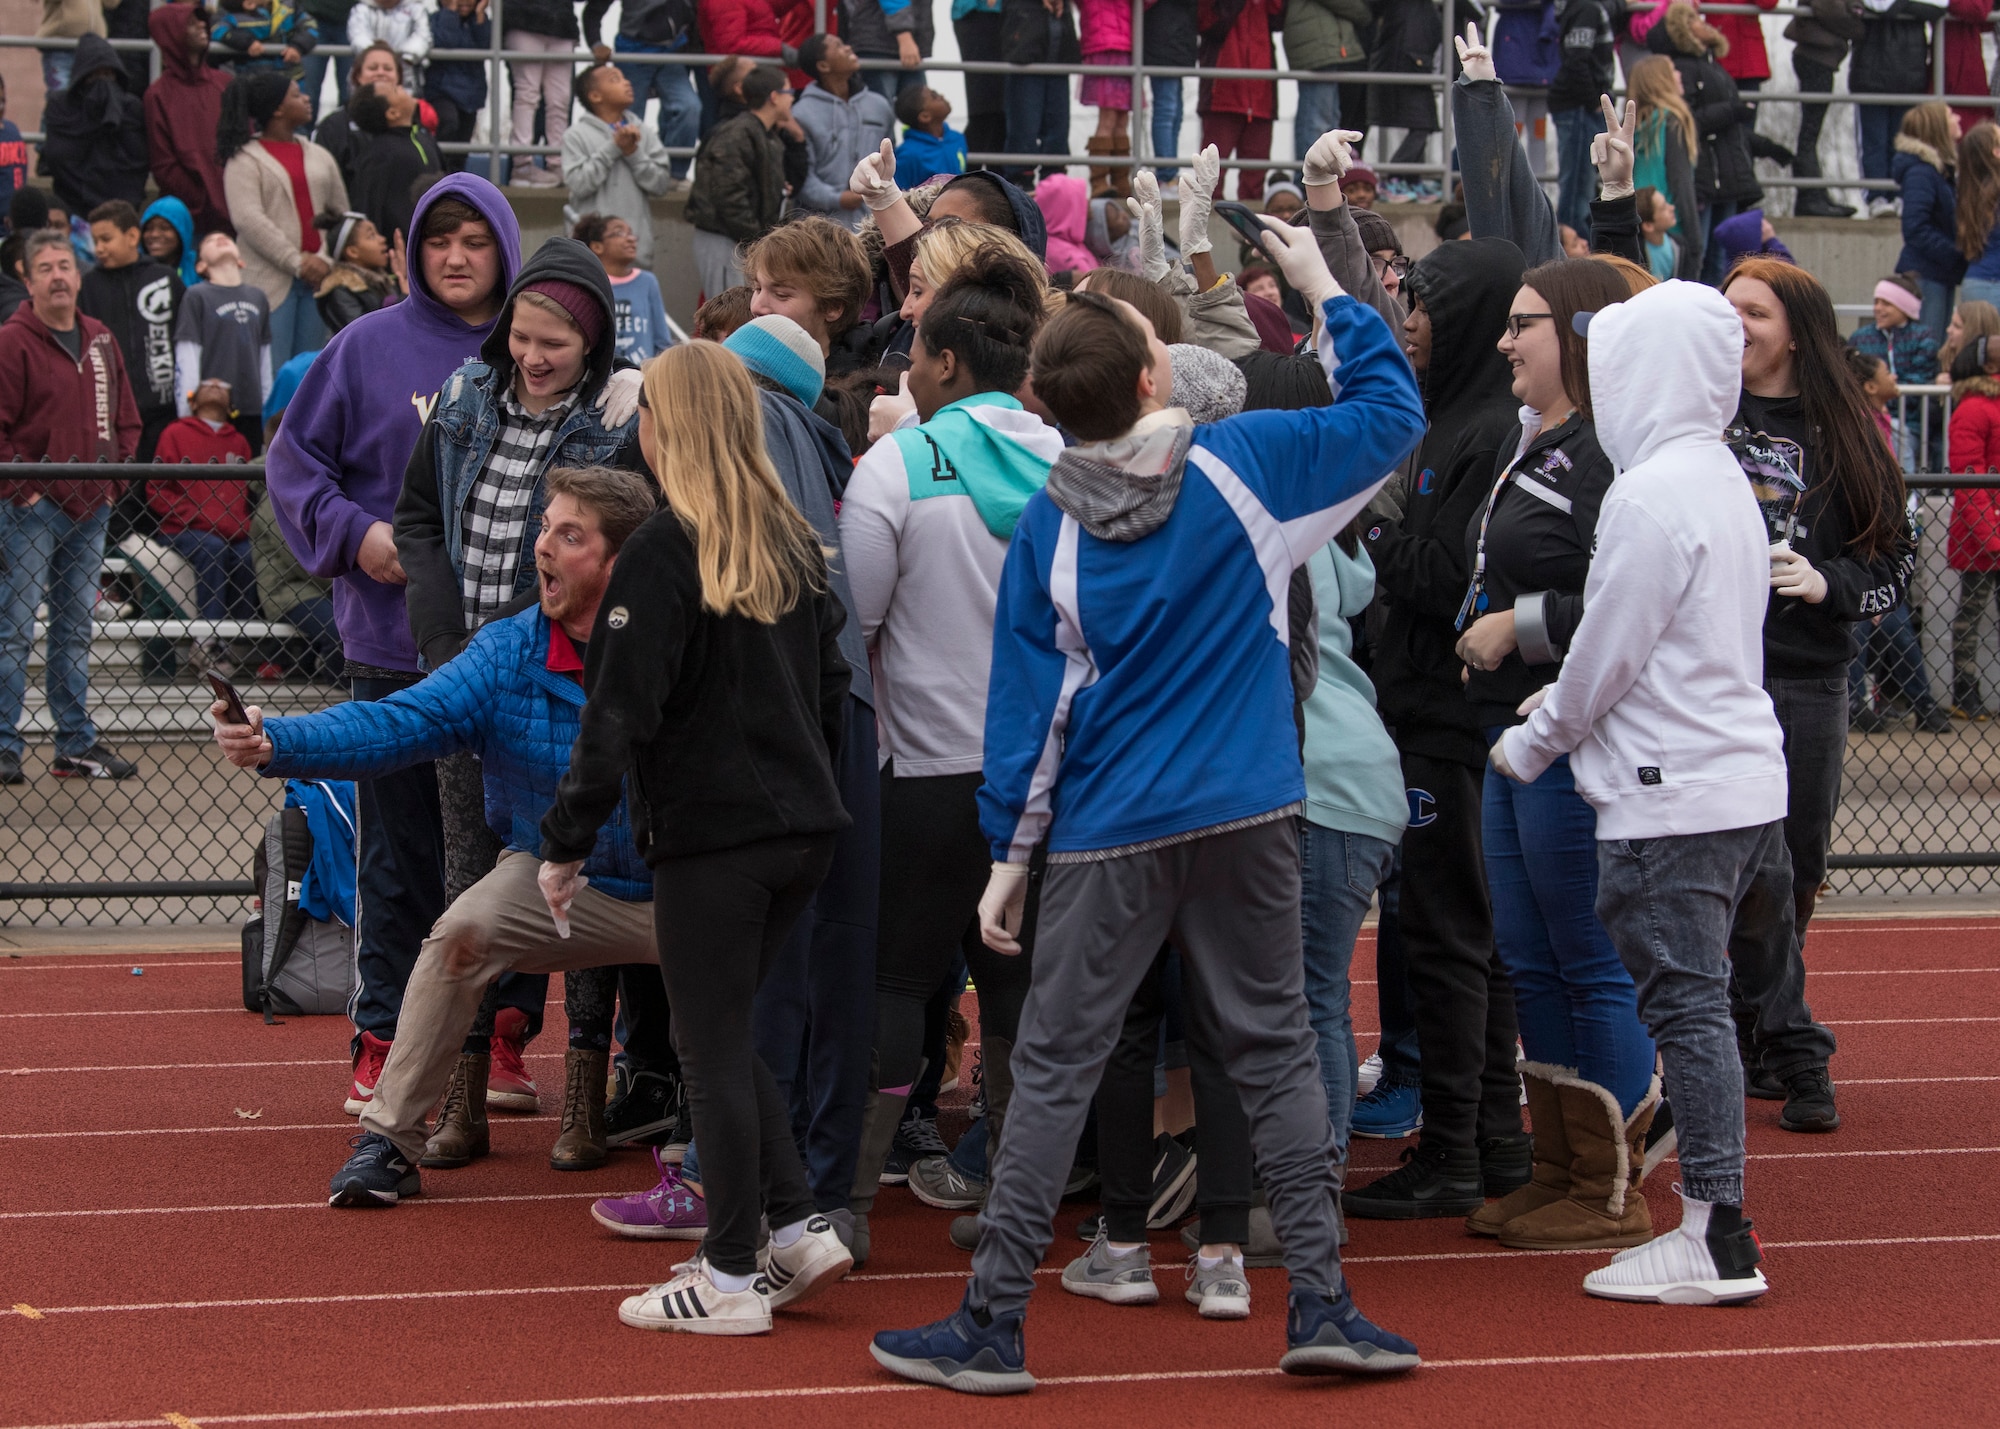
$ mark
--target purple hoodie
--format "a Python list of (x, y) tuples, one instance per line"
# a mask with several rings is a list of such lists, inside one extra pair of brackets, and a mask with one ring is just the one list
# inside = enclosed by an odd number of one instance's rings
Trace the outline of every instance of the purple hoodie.
[[(390, 522), (422, 424), (445, 380), (462, 365), (475, 359), (494, 322), (471, 327), (431, 295), (422, 282), (420, 264), (412, 262), (410, 299), (366, 315), (335, 334), (307, 371), (266, 456), (268, 487), (282, 535), (312, 576), (334, 579), (334, 613), (347, 660), (416, 674), (420, 662), (408, 624), (403, 587), (377, 583), (355, 563), (365, 534), (376, 521)], [(507, 291), (520, 267), (518, 222), (500, 190), (469, 172), (449, 175), (422, 195), (412, 218), (411, 231), (419, 231), (429, 206), (444, 197), (456, 197), (486, 215), (500, 246), (500, 290)]]

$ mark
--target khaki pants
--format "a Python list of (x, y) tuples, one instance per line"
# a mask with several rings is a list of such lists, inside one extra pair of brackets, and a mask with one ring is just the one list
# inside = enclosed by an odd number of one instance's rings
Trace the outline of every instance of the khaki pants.
[(559, 938), (537, 882), (541, 862), (529, 853), (503, 851), (495, 868), (452, 904), (427, 936), (405, 991), (395, 1039), (371, 1101), (360, 1117), (361, 1130), (386, 1136), (414, 1161), (426, 1141), (425, 1117), (442, 1096), (488, 983), (507, 969), (539, 974), (657, 960), (652, 903), (620, 901), (588, 885), (579, 892), (570, 911), (571, 937)]

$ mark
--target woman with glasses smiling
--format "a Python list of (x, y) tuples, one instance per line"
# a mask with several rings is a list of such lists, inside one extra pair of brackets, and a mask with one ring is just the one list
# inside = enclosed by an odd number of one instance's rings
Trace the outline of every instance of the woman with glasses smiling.
[[(1529, 784), (1487, 771), (1482, 828), (1497, 950), (1514, 987), (1533, 1135), (1533, 1176), (1527, 1185), (1469, 1216), (1468, 1230), (1525, 1249), (1609, 1248), (1641, 1244), (1651, 1236), (1651, 1220), (1642, 1195), (1644, 1144), (1660, 1096), (1653, 1043), (1637, 1015), (1635, 985), (1595, 913), (1597, 883), (1596, 815), (1577, 790), (1565, 755)], [(1598, 512), (1615, 472), (1598, 442), (1590, 406), (1586, 341), (1576, 320), (1631, 296), (1626, 277), (1617, 265), (1587, 260), (1557, 260), (1525, 273), (1498, 346), (1513, 372), (1513, 391), (1523, 404), (1521, 438), (1465, 534), (1470, 579), (1458, 617), (1467, 693), (1490, 743), (1523, 718), (1523, 704), (1555, 679), (1581, 616)]]

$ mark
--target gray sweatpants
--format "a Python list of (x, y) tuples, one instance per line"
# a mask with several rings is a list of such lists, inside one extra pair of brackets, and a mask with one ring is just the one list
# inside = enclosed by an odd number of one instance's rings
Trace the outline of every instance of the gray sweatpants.
[(1011, 1059), (1015, 1082), (1004, 1144), (995, 1164), (973, 1264), (973, 1302), (1007, 1315), (1025, 1308), (1091, 1100), (1119, 1035), (1129, 1003), (1164, 941), (1181, 952), (1185, 1007), (1192, 1037), (1213, 1050), (1237, 1088), (1292, 1285), (1305, 1292), (1336, 1293), (1342, 1280), (1334, 1215), (1333, 1142), (1303, 986), (1298, 837), (1294, 819), (1283, 819), (1166, 848), (1092, 863), (1050, 864), (1042, 890), (1035, 934), (1035, 965)]

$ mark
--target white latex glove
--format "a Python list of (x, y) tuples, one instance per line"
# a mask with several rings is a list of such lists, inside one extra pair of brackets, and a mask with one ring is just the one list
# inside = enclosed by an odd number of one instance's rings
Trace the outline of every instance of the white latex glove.
[(1636, 125), (1636, 106), (1628, 100), (1621, 111), (1608, 95), (1600, 95), (1600, 101), (1607, 130), (1593, 138), (1590, 153), (1592, 162), (1599, 172), (1600, 198), (1606, 200), (1628, 197), (1635, 192), (1633, 180), (1635, 161), (1632, 139)]
[(900, 375), (897, 393), (877, 395), (870, 403), (868, 432), (871, 443), (880, 440), (903, 424), (906, 418), (916, 413), (916, 404), (909, 392), (909, 375), (906, 370)]
[(1301, 180), (1310, 197), (1310, 189), (1332, 185), (1337, 193), (1339, 181), (1353, 164), (1353, 146), (1362, 142), (1364, 135), (1358, 131), (1332, 130), (1321, 135), (1307, 152), (1301, 170)]
[(552, 916), (559, 938), (566, 939), (570, 936), (569, 911), (576, 895), (590, 882), (580, 874), (582, 860), (563, 863), (544, 862), (538, 873), (538, 885)]
[(1530, 715), (1536, 710), (1541, 708), (1553, 686), (1545, 685), (1526, 698), (1517, 708), (1516, 714), (1525, 717)]
[(982, 940), (990, 948), (1002, 954), (1015, 955), (1021, 951), (1017, 936), (1022, 927), (1025, 905), (1028, 868), (1025, 863), (995, 862), (992, 867), (989, 883), (977, 906)]
[(1468, 23), (1464, 38), (1454, 37), (1454, 41), (1466, 79), (1477, 82), (1497, 79), (1497, 73), (1489, 50), (1481, 34), (1477, 23)]
[(878, 151), (867, 155), (858, 162), (849, 179), (848, 188), (861, 197), (871, 212), (886, 209), (905, 196), (895, 181), (894, 143), (884, 138)]
[(603, 425), (608, 428), (622, 427), (636, 415), (643, 381), (642, 373), (637, 369), (625, 368), (612, 372), (595, 406), (602, 414)]
[(1220, 175), (1221, 164), (1218, 147), (1212, 144), (1202, 149), (1179, 177), (1179, 248), (1184, 259), (1212, 251), (1209, 230), (1214, 194)]
[(1799, 598), (1808, 604), (1817, 604), (1825, 600), (1828, 593), (1828, 581), (1803, 555), (1793, 550), (1773, 551), (1770, 559), (1771, 567), (1770, 586), (1777, 594)]
[(1171, 271), (1164, 255), (1164, 241), (1163, 203), (1156, 174), (1151, 169), (1141, 168), (1135, 172), (1132, 180), (1133, 194), (1125, 202), (1137, 226), (1143, 276), (1150, 282), (1158, 282)]
[(1489, 758), (1494, 768), (1503, 776), (1516, 782), (1523, 782), (1508, 762), (1505, 752), (1504, 735), (1494, 743), (1489, 752)]
[(1324, 300), (1341, 295), (1344, 291), (1329, 270), (1316, 237), (1309, 228), (1295, 227), (1270, 215), (1258, 215), (1258, 221), (1267, 231), (1266, 240), (1288, 284), (1304, 298), (1316, 314)]

